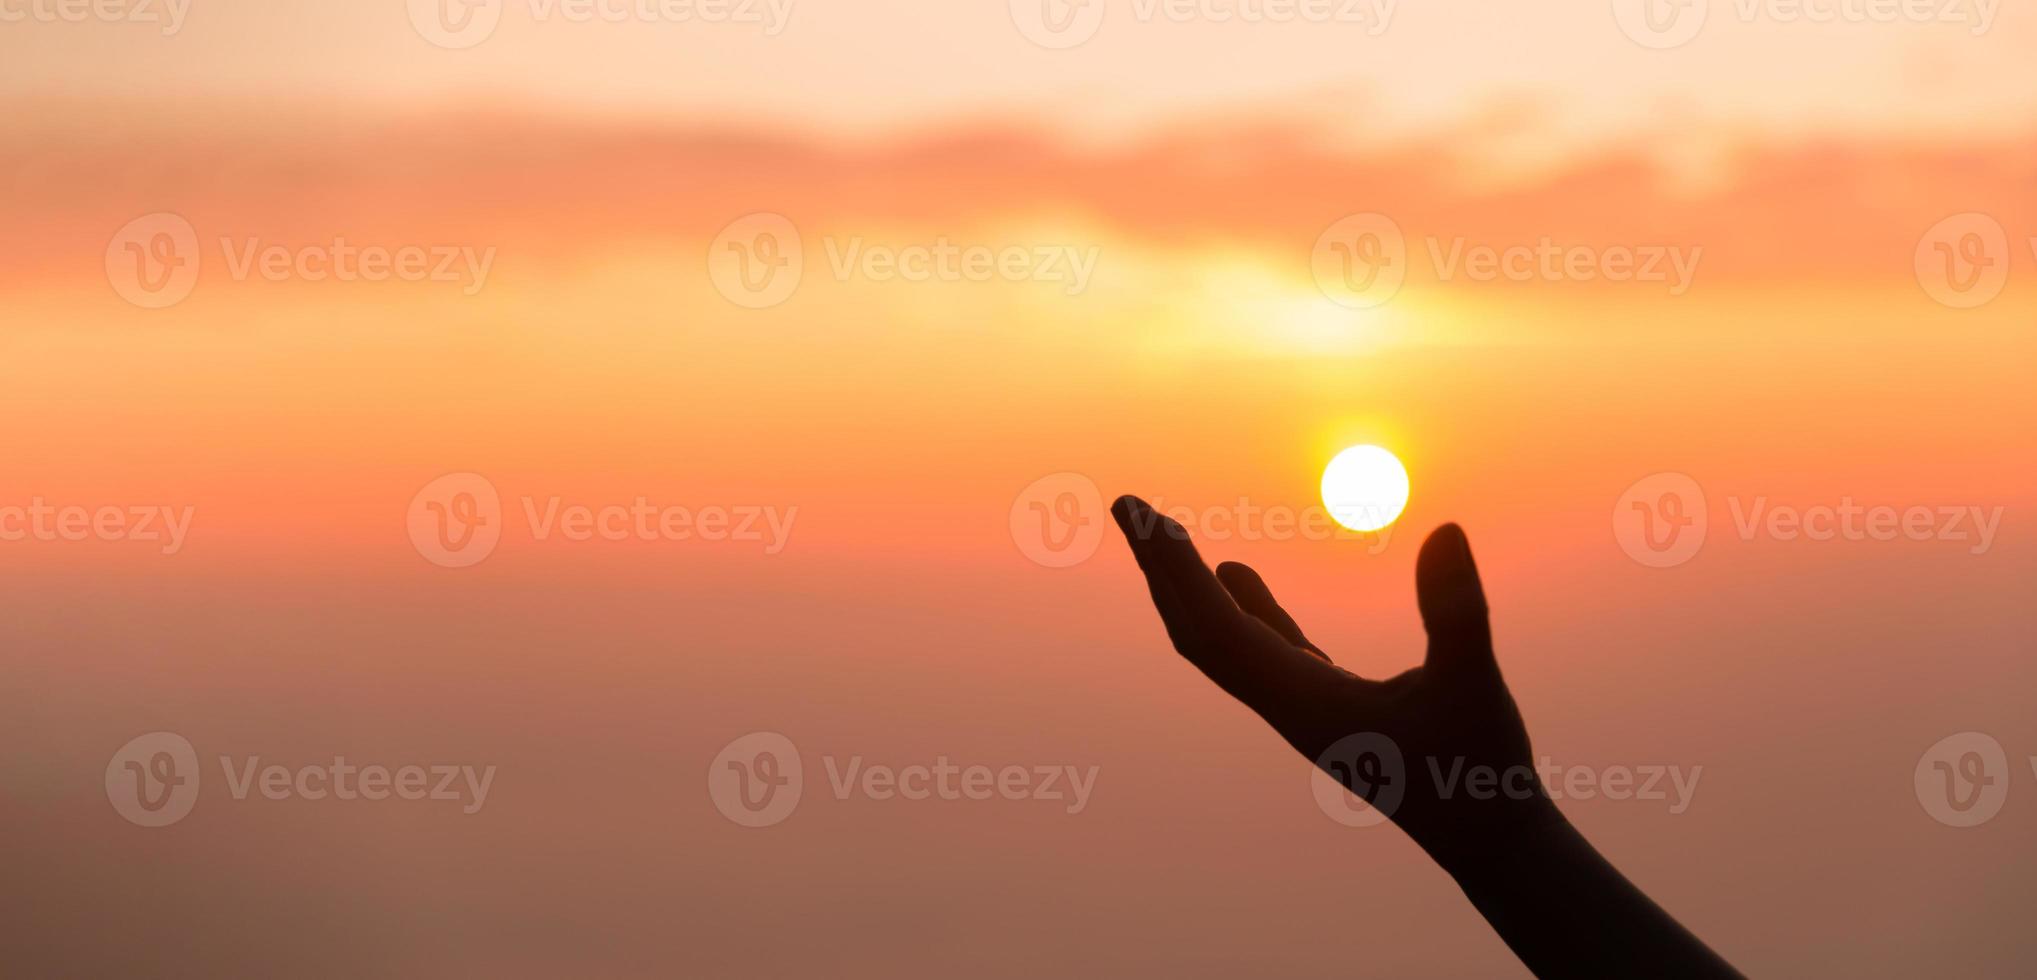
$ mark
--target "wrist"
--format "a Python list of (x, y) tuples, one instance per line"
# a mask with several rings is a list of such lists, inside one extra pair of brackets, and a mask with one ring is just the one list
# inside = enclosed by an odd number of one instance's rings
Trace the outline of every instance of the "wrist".
[(1486, 879), (1517, 874), (1554, 852), (1568, 850), (1583, 839), (1552, 800), (1539, 793), (1529, 799), (1508, 801), (1507, 805), (1488, 812), (1473, 812), (1456, 821), (1415, 836), (1418, 844), (1466, 890)]

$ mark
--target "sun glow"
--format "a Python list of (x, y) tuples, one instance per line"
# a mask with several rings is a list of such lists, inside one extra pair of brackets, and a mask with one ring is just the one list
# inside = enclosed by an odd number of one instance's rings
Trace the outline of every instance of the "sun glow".
[(1393, 523), (1402, 513), (1409, 499), (1410, 487), (1407, 471), (1399, 459), (1386, 449), (1369, 444), (1344, 449), (1326, 466), (1321, 483), (1322, 500), (1333, 519), (1350, 530), (1362, 532), (1377, 531)]

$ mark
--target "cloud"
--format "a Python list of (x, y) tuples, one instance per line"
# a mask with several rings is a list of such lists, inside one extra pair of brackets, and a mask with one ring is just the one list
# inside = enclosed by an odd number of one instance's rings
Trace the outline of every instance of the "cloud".
[(989, 225), (1061, 219), (1148, 247), (1306, 248), (1327, 225), (1352, 212), (1385, 212), (1412, 235), (1507, 243), (1704, 245), (1710, 282), (1904, 276), (1919, 234), (1948, 213), (1984, 210), (2023, 236), (2037, 235), (2037, 202), (2028, 161), (2037, 158), (2037, 135), (1930, 143), (1889, 135), (1795, 141), (1694, 133), (1686, 144), (1637, 140), (1548, 159), (1506, 149), (1533, 146), (1538, 123), (1533, 107), (1516, 107), (1450, 132), (1367, 145), (1331, 144), (1292, 122), (1256, 124), (1231, 117), (1106, 148), (1082, 146), (1021, 123), (974, 123), (881, 140), (848, 141), (797, 133), (677, 124), (601, 123), (517, 115), (445, 113), (383, 121), (303, 108), (225, 111), (167, 120), (94, 104), (42, 104), (0, 140), (0, 164), (13, 178), (0, 194), (10, 221), (0, 232), (0, 256), (27, 278), (89, 272), (112, 232), (139, 214), (175, 210), (205, 233), (295, 242), (347, 237), (415, 242), (488, 240), (517, 255), (589, 260), (634, 241), (706, 241), (734, 217), (761, 210), (784, 213), (806, 229), (908, 228), (960, 234)]

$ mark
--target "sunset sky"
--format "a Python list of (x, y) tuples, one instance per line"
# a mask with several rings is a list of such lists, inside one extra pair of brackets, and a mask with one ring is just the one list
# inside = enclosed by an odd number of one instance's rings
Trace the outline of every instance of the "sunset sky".
[[(1540, 753), (1563, 765), (1703, 767), (1689, 808), (1594, 798), (1563, 808), (1641, 887), (1750, 975), (2014, 976), (2037, 958), (2022, 912), (2037, 900), (2037, 712), (2031, 712), (2037, 437), (2037, 9), (1952, 4), (1967, 23), (1810, 23), (1719, 0), (1694, 39), (1658, 51), (1623, 33), (1618, 5), (1406, 4), (1381, 24), (1142, 19), (1144, 0), (1108, 0), (1093, 38), (1061, 51), (1027, 37), (1024, 5), (794, 2), (784, 24), (591, 22), (520, 0), (471, 48), (432, 44), (402, 3), (191, 2), (178, 24), (0, 20), (0, 406), (0, 764), (13, 886), (0, 901), (0, 957), (33, 975), (554, 976), (1524, 975), (1444, 874), (1394, 828), (1343, 828), (1316, 808), (1306, 762), (1170, 651), (1124, 544), (1106, 527), (1088, 559), (1049, 568), (1018, 518), (1042, 477), (1209, 514), (1314, 508), (1322, 466), (1346, 445), (1385, 445), (1409, 468), (1410, 506), (1382, 539), (1234, 533), (1202, 554), (1252, 562), (1325, 650), (1361, 674), (1388, 675), (1420, 661), (1412, 566), (1423, 535), (1447, 520), (1467, 528), (1492, 604), (1499, 656)], [(218, 757), (304, 765), (332, 759), (497, 767), (487, 806), (233, 798)], [(1079, 814), (1035, 801), (835, 799), (823, 760), (915, 764), (1096, 766), (1095, 794)], [(106, 761), (134, 737), (162, 730), (194, 744), (205, 776), (188, 820), (138, 828), (107, 804)], [(725, 820), (702, 777), (726, 745), (754, 731), (789, 737), (807, 769), (799, 811), (770, 828)], [(584, 540), (538, 531), (529, 513), (638, 501), (782, 522), (776, 540)], [(1912, 778), (1933, 743), (1966, 731), (1998, 740), (2010, 763), (2001, 815), (1970, 829), (1934, 821)], [(1620, 535), (1623, 497), (1658, 473), (1688, 476), (1710, 510), (1709, 537), (1687, 562), (1651, 568)], [(446, 567), (417, 536), (424, 491), (449, 474), (477, 474), (500, 497), (500, 544), (471, 567)], [(1992, 516), (1988, 532), (1822, 541), (1780, 534), (1747, 514), (1855, 506)], [(190, 514), (180, 542), (5, 534), (32, 505)], [(1389, 218), (1405, 282), (1359, 302), (1322, 274), (1347, 216)], [(1474, 255), (1547, 244), (1595, 263), (1656, 254), (1660, 276), (1476, 275)], [(124, 275), (174, 216), (190, 228), (188, 291), (159, 308)], [(421, 282), (314, 279), (297, 260), (341, 245), (428, 256)], [(762, 214), (804, 269), (773, 305), (728, 284)], [(883, 257), (943, 248), (1022, 256), (1027, 275), (893, 277)], [(1968, 290), (1942, 258), (1983, 259)]]

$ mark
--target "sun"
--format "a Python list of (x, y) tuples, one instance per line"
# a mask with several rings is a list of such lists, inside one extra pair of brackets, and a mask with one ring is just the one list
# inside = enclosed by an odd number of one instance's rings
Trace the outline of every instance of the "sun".
[(1399, 459), (1386, 449), (1369, 444), (1343, 449), (1325, 468), (1321, 485), (1322, 499), (1332, 518), (1343, 527), (1360, 532), (1377, 531), (1390, 525), (1401, 515), (1409, 499), (1410, 487), (1407, 471)]

